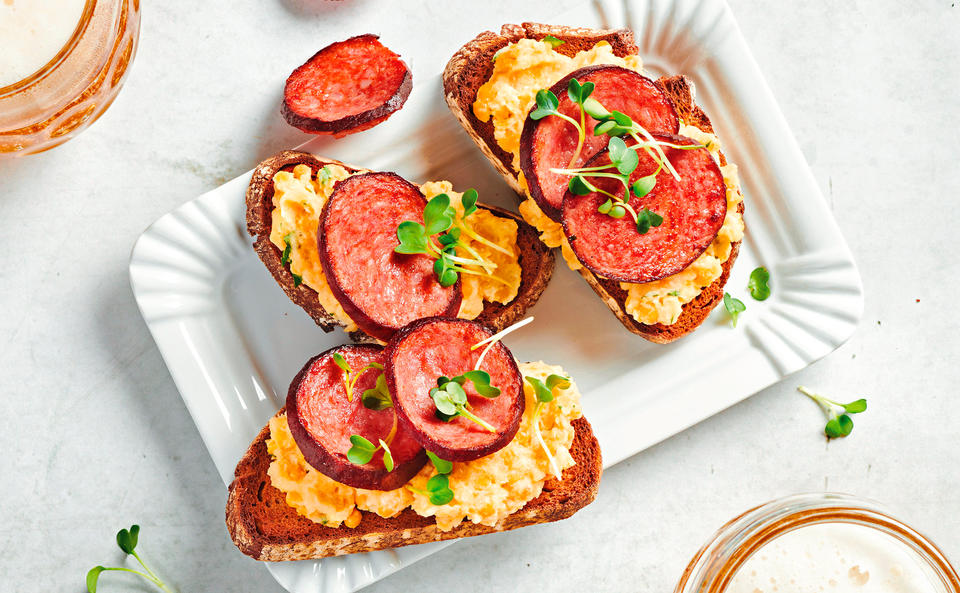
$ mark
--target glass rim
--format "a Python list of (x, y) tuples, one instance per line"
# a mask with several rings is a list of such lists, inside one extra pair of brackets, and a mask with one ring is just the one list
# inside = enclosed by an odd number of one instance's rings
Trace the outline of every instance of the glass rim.
[(846, 494), (830, 492), (819, 492), (793, 495), (773, 500), (755, 507), (739, 515), (722, 526), (698, 552), (689, 563), (673, 593), (723, 593), (740, 569), (752, 555), (777, 537), (801, 528), (818, 524), (841, 523), (865, 526), (894, 539), (908, 548), (934, 572), (947, 592), (960, 593), (960, 577), (939, 548), (927, 538), (908, 525), (891, 516), (882, 505), (874, 501)]
[(95, 8), (98, 0), (85, 0), (85, 6), (77, 25), (70, 37), (57, 54), (43, 66), (25, 78), (4, 86), (0, 86), (0, 98), (23, 90), (40, 82), (56, 69), (76, 47), (92, 20)]

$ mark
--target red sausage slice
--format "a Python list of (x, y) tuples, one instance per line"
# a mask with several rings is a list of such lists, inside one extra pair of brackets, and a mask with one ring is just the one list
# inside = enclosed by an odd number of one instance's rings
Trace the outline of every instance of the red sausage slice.
[(392, 408), (376, 411), (365, 408), (362, 403), (362, 391), (373, 388), (380, 370), (370, 369), (362, 373), (354, 386), (352, 401), (348, 400), (343, 370), (335, 364), (333, 353), (339, 352), (356, 373), (372, 362), (383, 363), (383, 347), (371, 345), (344, 345), (324, 352), (309, 360), (291, 383), (286, 400), (286, 414), (292, 435), (307, 462), (314, 468), (338, 482), (358, 488), (388, 490), (399, 488), (417, 474), (427, 461), (426, 453), (407, 429), (400, 425), (389, 446), (395, 466), (391, 473), (384, 468), (382, 450), (375, 453), (370, 462), (361, 466), (351, 463), (346, 456), (351, 447), (350, 436), (356, 433), (377, 446), (379, 439), (387, 439), (394, 422), (396, 412)]
[[(616, 66), (602, 65), (582, 68), (563, 78), (550, 89), (559, 99), (559, 111), (579, 122), (580, 108), (570, 100), (567, 91), (570, 78), (577, 78), (580, 83), (594, 82), (596, 88), (590, 96), (598, 101), (609, 111), (620, 111), (651, 132), (676, 134), (679, 129), (679, 119), (671, 100), (656, 83), (632, 70)], [(521, 169), (525, 177), (531, 195), (546, 215), (559, 222), (563, 198), (570, 177), (549, 172), (551, 168), (567, 168), (575, 151), (578, 140), (577, 130), (572, 124), (554, 115), (535, 120), (528, 116), (522, 132), (519, 152)], [(605, 136), (594, 136), (592, 132), (597, 122), (587, 114), (584, 145), (574, 167), (579, 167), (607, 145), (609, 138)]]
[(440, 315), (456, 315), (462, 297), (459, 279), (452, 287), (442, 287), (433, 273), (433, 259), (425, 255), (396, 254), (393, 249), (399, 244), (396, 233), (399, 223), (409, 220), (421, 221), (426, 200), (417, 187), (393, 173), (366, 173), (353, 176), (339, 182), (325, 205), (319, 221), (318, 246), (323, 271), (337, 300), (362, 331), (385, 342), (400, 328), (419, 318)]
[[(641, 199), (631, 195), (630, 204), (638, 214), (644, 207), (664, 217), (660, 227), (652, 227), (643, 235), (639, 234), (630, 215), (615, 219), (598, 212), (598, 207), (608, 198), (598, 193), (578, 197), (567, 191), (563, 204), (563, 225), (566, 236), (578, 258), (589, 269), (602, 277), (633, 283), (650, 282), (682, 271), (704, 252), (714, 239), (722, 226), (727, 208), (725, 184), (718, 165), (705, 148), (683, 150), (664, 147), (664, 153), (682, 178), (678, 182), (666, 169), (659, 172), (653, 190)], [(631, 183), (654, 172), (657, 166), (654, 159), (641, 150), (639, 164), (630, 179)], [(623, 185), (612, 179), (589, 178), (597, 187), (616, 195), (623, 195)], [(694, 141), (682, 136), (653, 135), (657, 139), (679, 145), (694, 145)], [(590, 167), (610, 162), (605, 150), (589, 162)]]
[(469, 461), (488, 455), (506, 446), (516, 436), (525, 406), (522, 378), (513, 355), (502, 343), (496, 343), (485, 356), (481, 369), (490, 373), (491, 385), (501, 390), (499, 396), (491, 399), (478, 395), (471, 382), (464, 384), (471, 412), (494, 427), (497, 432), (491, 432), (476, 423), (461, 416), (456, 416), (448, 422), (439, 419), (430, 392), (440, 376), (453, 377), (473, 369), (484, 348), (471, 350), (471, 346), (493, 335), (491, 331), (474, 322), (460, 319), (432, 318), (417, 321), (400, 331), (387, 346), (385, 369), (387, 381), (401, 422), (426, 449), (445, 459), (453, 461)]
[(318, 52), (288, 77), (284, 91), (283, 114), (288, 123), (306, 132), (341, 136), (370, 128), (384, 120), (402, 107), (412, 88), (412, 76), (406, 65), (397, 54), (381, 44), (376, 35), (366, 34), (329, 45)]

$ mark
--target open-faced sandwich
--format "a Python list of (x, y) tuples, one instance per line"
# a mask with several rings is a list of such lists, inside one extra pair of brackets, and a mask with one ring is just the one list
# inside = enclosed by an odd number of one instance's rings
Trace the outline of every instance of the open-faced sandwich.
[(553, 253), (538, 240), (537, 232), (514, 213), (477, 203), (477, 191), (454, 192), (449, 182), (439, 181), (416, 186), (393, 173), (367, 171), (302, 152), (284, 151), (256, 167), (246, 194), (247, 230), (255, 239), (254, 250), (289, 297), (327, 331), (341, 325), (357, 341), (387, 341), (400, 328), (417, 319), (434, 316), (449, 316), (475, 320), (497, 332), (515, 322), (536, 302), (549, 281), (553, 268)]
[(654, 342), (670, 342), (693, 331), (722, 299), (724, 287), (744, 233), (743, 204), (736, 166), (727, 162), (707, 115), (694, 102), (693, 84), (681, 75), (652, 80), (645, 75), (630, 30), (596, 30), (526, 23), (504, 26), (499, 34), (484, 32), (461, 48), (449, 62), (444, 73), (444, 93), (452, 112), (521, 198), (520, 212), (540, 233), (541, 240), (550, 247), (560, 247), (568, 265), (581, 274), (627, 329)]
[(259, 560), (277, 561), (326, 557), (483, 534), (567, 518), (595, 498), (602, 469), (598, 444), (581, 412), (579, 390), (561, 368), (540, 362), (518, 363), (498, 335), (478, 323), (455, 318), (434, 317), (413, 322), (395, 334), (385, 348), (378, 345), (347, 345), (333, 348), (309, 360), (290, 385), (285, 406), (259, 434), (237, 466), (226, 505), (226, 524), (239, 550)]

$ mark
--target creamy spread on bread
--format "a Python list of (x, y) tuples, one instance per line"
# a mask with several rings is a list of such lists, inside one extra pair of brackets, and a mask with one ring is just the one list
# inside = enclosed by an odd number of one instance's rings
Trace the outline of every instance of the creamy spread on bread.
[[(617, 57), (610, 45), (602, 40), (589, 50), (579, 52), (573, 57), (563, 56), (544, 41), (522, 39), (505, 47), (498, 53), (491, 78), (479, 88), (473, 110), (480, 121), (492, 121), (497, 145), (513, 155), (513, 166), (527, 198), (518, 207), (523, 218), (540, 232), (540, 239), (551, 248), (559, 247), (566, 263), (574, 271), (583, 267), (567, 241), (561, 224), (549, 218), (530, 196), (523, 174), (519, 172), (519, 143), (524, 122), (539, 89), (548, 88), (574, 70), (590, 65), (609, 64), (631, 69), (643, 74), (642, 63), (638, 56)], [(627, 292), (624, 306), (627, 313), (639, 323), (671, 325), (679, 319), (683, 305), (690, 302), (721, 276), (724, 263), (728, 260), (734, 243), (742, 239), (744, 230), (743, 219), (739, 209), (742, 199), (736, 165), (729, 164), (720, 167), (726, 187), (727, 211), (722, 227), (707, 250), (681, 272), (654, 282), (639, 284), (620, 282), (621, 288)], [(680, 133), (705, 145), (719, 165), (720, 144), (717, 137), (691, 125), (681, 125)]]
[[(356, 527), (362, 518), (361, 511), (372, 512), (389, 519), (409, 507), (423, 517), (434, 516), (439, 530), (449, 531), (465, 520), (492, 527), (541, 494), (547, 479), (551, 477), (550, 460), (535, 435), (533, 425), (537, 399), (530, 384), (524, 380), (525, 409), (517, 435), (507, 446), (487, 456), (468, 462), (454, 462), (448, 480), (455, 497), (447, 505), (433, 505), (426, 496), (412, 490), (424, 491), (426, 483), (437, 472), (430, 462), (405, 487), (390, 491), (356, 489), (336, 482), (308, 465), (296, 445), (283, 414), (270, 420), (270, 438), (265, 442), (272, 459), (268, 471), (272, 485), (285, 494), (287, 503), (305, 518), (332, 527)], [(561, 471), (575, 465), (570, 450), (575, 434), (572, 421), (581, 417), (580, 392), (572, 380), (567, 388), (556, 387), (553, 401), (542, 404), (537, 420), (544, 442)], [(518, 365), (522, 374), (545, 381), (550, 374), (564, 375), (563, 368), (539, 362), (529, 362)]]
[[(290, 272), (317, 293), (320, 305), (350, 332), (358, 328), (334, 296), (322, 269), (317, 243), (317, 231), (324, 204), (333, 192), (335, 183), (354, 175), (339, 165), (327, 164), (317, 176), (308, 165), (299, 164), (292, 171), (278, 171), (273, 178), (274, 187), (272, 220), (270, 240), (282, 253), (288, 251)], [(474, 250), (497, 266), (492, 272), (496, 279), (474, 274), (461, 273), (462, 299), (458, 317), (473, 320), (483, 311), (483, 301), (507, 304), (517, 296), (520, 286), (521, 272), (517, 242), (517, 223), (513, 220), (499, 217), (483, 209), (478, 209), (464, 221), (475, 233), (509, 251), (510, 256), (471, 238), (467, 233), (461, 235), (458, 248), (458, 256), (470, 258), (469, 248)], [(428, 200), (442, 193), (449, 195), (452, 203), (462, 217), (461, 193), (452, 191), (452, 184), (446, 181), (427, 182), (420, 187)]]

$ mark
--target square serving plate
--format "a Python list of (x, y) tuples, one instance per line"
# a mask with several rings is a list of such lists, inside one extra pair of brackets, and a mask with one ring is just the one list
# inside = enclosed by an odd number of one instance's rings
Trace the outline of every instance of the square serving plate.
[[(564, 365), (584, 392), (583, 408), (599, 439), (608, 467), (740, 401), (833, 351), (853, 333), (863, 309), (862, 287), (854, 261), (802, 155), (724, 0), (608, 0), (589, 3), (549, 21), (580, 26), (633, 28), (647, 68), (654, 74), (684, 73), (697, 84), (697, 101), (711, 117), (729, 159), (739, 165), (745, 198), (747, 234), (727, 289), (745, 299), (748, 273), (759, 264), (771, 270), (773, 295), (765, 302), (751, 301), (735, 330), (719, 308), (695, 333), (671, 345), (654, 345), (626, 331), (577, 274), (558, 261), (553, 281), (531, 312), (538, 321), (508, 338), (508, 344), (520, 360), (542, 360)], [(311, 355), (348, 340), (344, 332), (324, 333), (288, 299), (253, 252), (245, 227), (244, 196), (249, 172), (163, 216), (144, 232), (134, 247), (130, 265), (131, 283), (139, 308), (225, 484), (231, 481), (235, 465), (259, 430), (283, 403), (289, 381)], [(449, 178), (457, 188), (477, 187), (483, 201), (515, 208), (516, 198), (447, 110), (439, 76), (418, 83), (405, 107), (385, 124), (359, 135), (334, 141), (317, 139), (302, 149), (373, 169), (394, 171), (415, 182)], [(314, 561), (266, 564), (281, 585), (293, 593), (355, 591), (454, 542), (443, 542)]]

